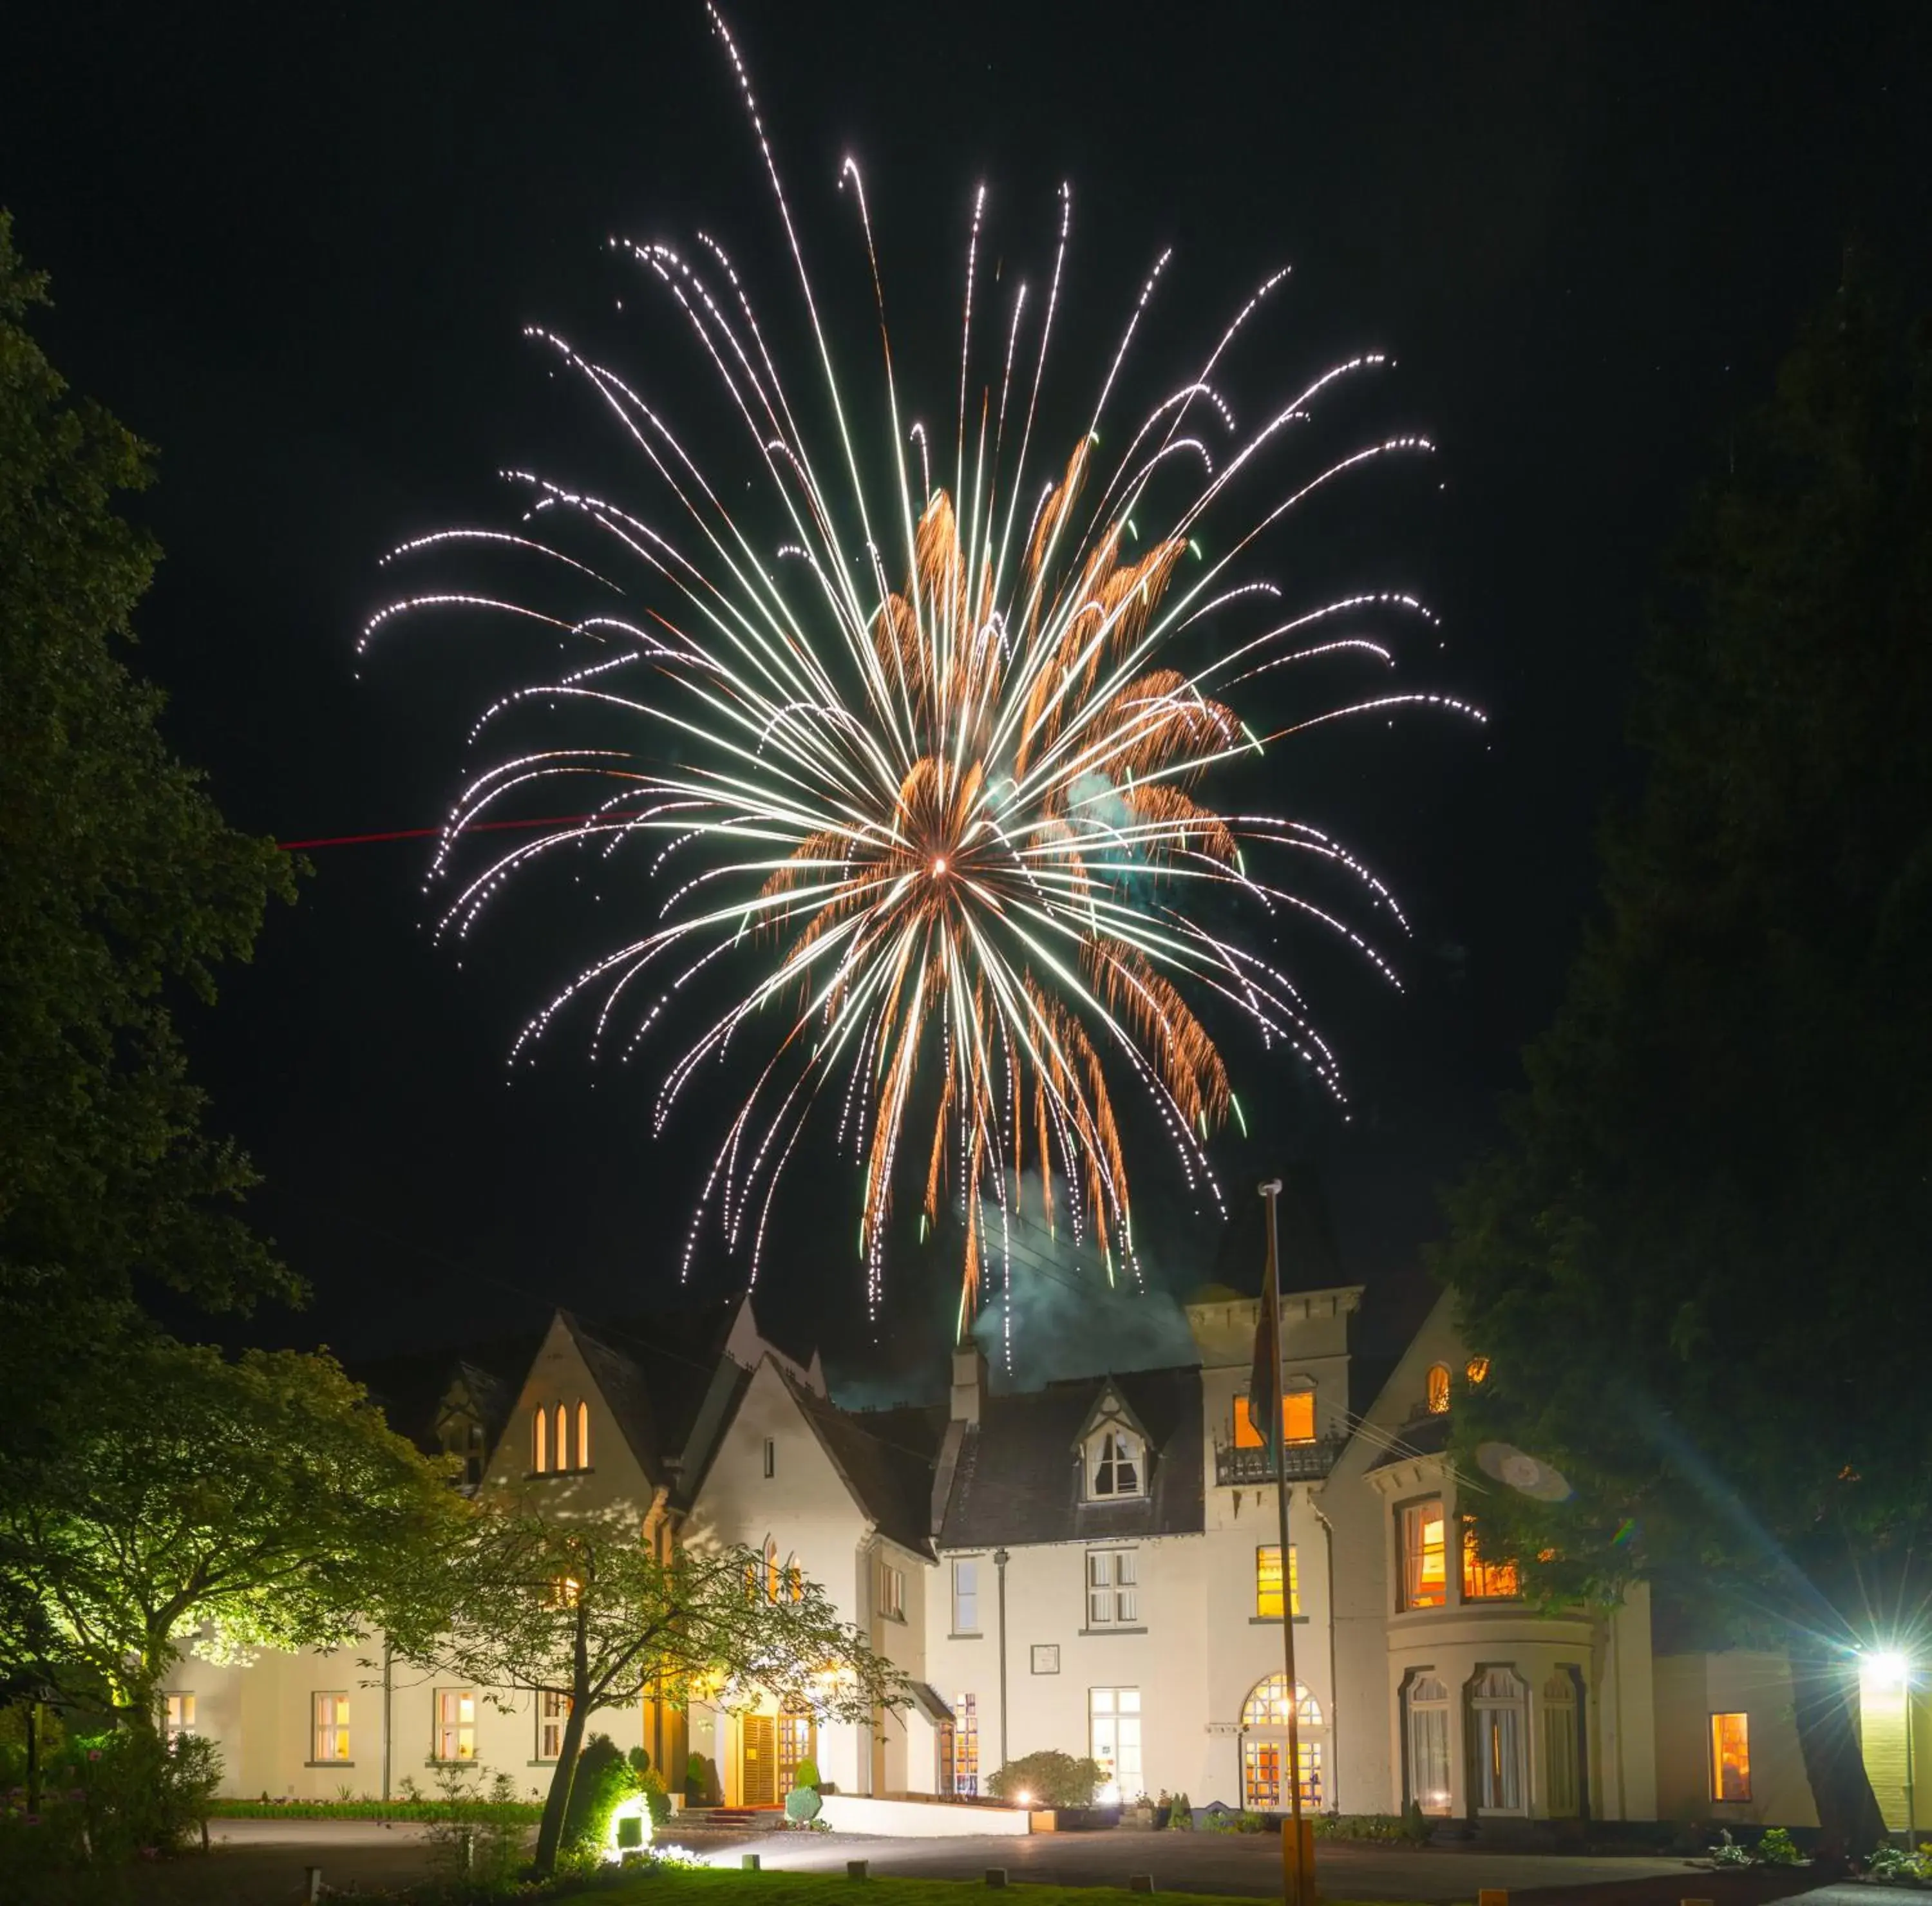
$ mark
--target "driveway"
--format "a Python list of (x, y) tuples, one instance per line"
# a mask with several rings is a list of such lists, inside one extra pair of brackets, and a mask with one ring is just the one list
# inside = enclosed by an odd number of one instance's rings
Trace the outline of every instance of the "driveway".
[[(1151, 1875), (1158, 1890), (1252, 1897), (1280, 1896), (1280, 1842), (1274, 1836), (1116, 1830), (1002, 1838), (899, 1839), (842, 1834), (772, 1833), (715, 1851), (693, 1848), (708, 1863), (735, 1866), (745, 1851), (756, 1851), (768, 1870), (843, 1872), (847, 1860), (866, 1857), (875, 1872), (940, 1878), (981, 1879), (988, 1867), (1004, 1867), (1012, 1881), (1124, 1887), (1133, 1874)], [(1587, 1857), (1444, 1848), (1341, 1845), (1324, 1842), (1317, 1849), (1318, 1881), (1326, 1897), (1342, 1900), (1472, 1901), (1480, 1888), (1505, 1887), (1513, 1893), (1642, 1882), (1682, 1882), (1682, 1893), (1708, 1898), (1712, 1875), (1676, 1859)], [(662, 1836), (673, 1845), (679, 1838), (674, 1822)]]

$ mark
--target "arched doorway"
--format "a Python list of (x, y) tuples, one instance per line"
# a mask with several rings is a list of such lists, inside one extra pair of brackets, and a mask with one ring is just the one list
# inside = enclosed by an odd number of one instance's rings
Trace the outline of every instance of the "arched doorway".
[[(1289, 1713), (1286, 1677), (1278, 1673), (1256, 1684), (1244, 1703), (1242, 1715), (1243, 1800), (1246, 1809), (1262, 1812), (1286, 1812), (1290, 1803), (1283, 1778), (1287, 1758)], [(1320, 1812), (1324, 1805), (1323, 1716), (1318, 1703), (1304, 1684), (1296, 1683), (1294, 1694), (1301, 1804), (1306, 1812)]]

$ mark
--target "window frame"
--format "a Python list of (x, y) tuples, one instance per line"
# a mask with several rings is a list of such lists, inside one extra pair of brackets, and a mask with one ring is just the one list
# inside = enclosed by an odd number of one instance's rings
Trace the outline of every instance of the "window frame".
[[(572, 1697), (556, 1690), (539, 1689), (536, 1703), (536, 1739), (534, 1759), (539, 1764), (553, 1764), (560, 1758), (562, 1737), (572, 1709)], [(554, 1728), (556, 1732), (554, 1751), (546, 1753), (545, 1730)]]
[(980, 1791), (980, 1732), (976, 1693), (956, 1693), (954, 1701), (953, 1770), (953, 1794), (976, 1797)]
[[(1449, 1605), (1446, 1503), (1440, 1491), (1397, 1503), (1394, 1508), (1396, 1557), (1396, 1613), (1422, 1612), (1445, 1608)], [(1411, 1518), (1415, 1518), (1418, 1535), (1428, 1527), (1421, 1515), (1432, 1506), (1440, 1533), (1436, 1546), (1440, 1566), (1440, 1592), (1434, 1599), (1420, 1599), (1419, 1591), (1430, 1545), (1424, 1540), (1412, 1545), (1409, 1533)], [(1415, 1557), (1415, 1566), (1412, 1569), (1411, 1556)]]
[[(1112, 1787), (1116, 1800), (1125, 1791), (1141, 1792), (1144, 1779), (1144, 1707), (1139, 1686), (1090, 1687), (1088, 1703), (1089, 1754), (1102, 1768), (1103, 1780), (1096, 1794), (1103, 1805), (1112, 1803), (1100, 1797)], [(1100, 1746), (1102, 1731), (1112, 1735), (1113, 1752), (1103, 1760)], [(1132, 1770), (1124, 1767), (1129, 1756), (1128, 1743), (1122, 1737), (1130, 1731)]]
[[(1280, 1542), (1256, 1544), (1255, 1553), (1255, 1612), (1251, 1620), (1271, 1623), (1280, 1621), (1282, 1590)], [(1288, 1554), (1288, 1600), (1292, 1619), (1304, 1620), (1299, 1593), (1298, 1544), (1290, 1542)], [(1265, 1606), (1270, 1592), (1267, 1585), (1270, 1566), (1268, 1558), (1272, 1556), (1273, 1594), (1276, 1606), (1271, 1614)]]
[[(1707, 1773), (1712, 1805), (1749, 1804), (1752, 1797), (1749, 1710), (1713, 1710), (1709, 1713), (1707, 1734)], [(1743, 1754), (1742, 1793), (1726, 1794), (1723, 1791), (1725, 1766), (1723, 1758), (1724, 1742), (1720, 1731), (1725, 1723), (1737, 1723)]]
[[(311, 1757), (308, 1764), (317, 1767), (353, 1765), (350, 1696), (347, 1690), (313, 1690), (311, 1694), (310, 1743)], [(331, 1745), (340, 1745), (340, 1752), (323, 1752), (325, 1731), (332, 1737)], [(326, 1711), (323, 1703), (332, 1704)]]
[(550, 1473), (549, 1452), (549, 1414), (548, 1404), (538, 1404), (532, 1410), (532, 1473), (537, 1475)]
[(1085, 1597), (1085, 1631), (1106, 1630), (1117, 1632), (1143, 1626), (1138, 1612), (1138, 1545), (1114, 1545), (1088, 1548), (1084, 1551), (1083, 1590)]
[(767, 1437), (763, 1440), (762, 1458), (762, 1473), (764, 1479), (774, 1479), (776, 1476), (776, 1446), (775, 1437)]
[(1457, 1518), (1460, 1529), (1460, 1601), (1466, 1605), (1522, 1600), (1520, 1570), (1514, 1559), (1485, 1560), (1480, 1554), (1479, 1539), (1475, 1534), (1476, 1518), (1464, 1514)]
[[(474, 1688), (438, 1686), (434, 1689), (432, 1704), (433, 1734), (430, 1759), (436, 1764), (470, 1765), (476, 1763), (476, 1694)], [(463, 1736), (467, 1733), (470, 1752), (466, 1755), (461, 1750)], [(449, 1718), (449, 1704), (459, 1703), (455, 1719)], [(469, 1719), (462, 1719), (460, 1704), (468, 1703)], [(446, 1751), (454, 1737), (458, 1750), (454, 1755)]]
[(880, 1563), (878, 1585), (878, 1611), (882, 1618), (903, 1623), (906, 1620), (904, 1605), (905, 1589), (905, 1572), (884, 1559)]
[[(1412, 1670), (1402, 1689), (1405, 1761), (1406, 1801), (1414, 1804), (1426, 1817), (1436, 1818), (1454, 1816), (1455, 1767), (1451, 1725), (1453, 1697), (1448, 1684), (1433, 1667)], [(1439, 1769), (1425, 1767), (1425, 1732), (1440, 1751)], [(1440, 1785), (1424, 1784), (1439, 1770)], [(1425, 1719), (1430, 1724), (1426, 1730), (1420, 1723)]]
[(170, 1746), (180, 1738), (196, 1734), (196, 1692), (188, 1690), (165, 1690), (161, 1695), (161, 1731), (163, 1740)]
[[(1110, 1502), (1139, 1499), (1147, 1494), (1146, 1444), (1144, 1439), (1118, 1419), (1109, 1419), (1090, 1437), (1085, 1467), (1088, 1500)], [(1128, 1487), (1119, 1487), (1120, 1471), (1129, 1470), (1132, 1480)]]
[[(1284, 1445), (1303, 1447), (1318, 1440), (1316, 1419), (1316, 1387), (1305, 1377), (1289, 1380), (1295, 1386), (1286, 1390), (1282, 1397), (1282, 1433)], [(1243, 1391), (1234, 1399), (1232, 1425), (1234, 1448), (1259, 1449), (1264, 1446), (1264, 1440), (1254, 1428), (1248, 1410), (1249, 1392)]]
[[(980, 1624), (980, 1602), (979, 1569), (982, 1557), (976, 1555), (952, 1558), (951, 1582), (951, 1638), (979, 1638), (984, 1632)], [(970, 1586), (962, 1590), (962, 1574), (969, 1576)], [(969, 1612), (971, 1618), (970, 1626), (962, 1617)]]

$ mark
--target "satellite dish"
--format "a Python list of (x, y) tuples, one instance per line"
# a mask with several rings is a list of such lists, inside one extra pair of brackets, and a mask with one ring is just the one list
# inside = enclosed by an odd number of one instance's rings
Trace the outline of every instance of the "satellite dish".
[(1491, 1441), (1479, 1446), (1475, 1454), (1478, 1465), (1486, 1473), (1522, 1494), (1540, 1501), (1556, 1502), (1567, 1500), (1574, 1491), (1557, 1470), (1509, 1444)]

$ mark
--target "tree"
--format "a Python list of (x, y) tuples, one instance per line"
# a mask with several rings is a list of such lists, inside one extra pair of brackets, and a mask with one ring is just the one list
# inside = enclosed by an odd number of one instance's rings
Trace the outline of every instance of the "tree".
[(1528, 1090), (1510, 1111), (1508, 1141), (1456, 1191), (1438, 1265), (1489, 1378), (1458, 1393), (1454, 1443), (1463, 1474), (1485, 1440), (1513, 1443), (1561, 1467), (1577, 1494), (1556, 1505), (1491, 1488), (1480, 1498), (1484, 1545), (1520, 1557), (1527, 1587), (1546, 1596), (1613, 1598), (1637, 1578), (1738, 1640), (1790, 1650), (1806, 1767), (1829, 1842), (1863, 1853), (1882, 1833), (1855, 1732), (1856, 1653), (1927, 1601), (1926, 1537), (1932, 1530), (1932, 1398), (1923, 1363), (1932, 1299), (1924, 1255), (1932, 1223), (1932, 355), (1927, 327), (1898, 325), (1855, 270), (1780, 370), (1774, 401), (1738, 438), (1731, 467), (1702, 495), (1649, 654), (1636, 722), (1648, 766), (1642, 802), (1605, 831), (1602, 921), (1582, 951), (1557, 1019), (1527, 1053)]
[[(30, 307), (46, 302), (45, 278), (23, 268), (0, 212), (0, 1389), (14, 1398), (45, 1388), (37, 1364), (63, 1326), (83, 1347), (142, 1275), (219, 1305), (296, 1287), (232, 1207), (254, 1176), (234, 1146), (202, 1131), (203, 1095), (190, 1082), (167, 1001), (171, 987), (212, 999), (217, 964), (248, 956), (268, 898), (292, 892), (287, 857), (227, 826), (195, 773), (174, 758), (158, 730), (162, 695), (130, 673), (121, 655), (158, 555), (151, 539), (118, 513), (117, 499), (150, 480), (148, 450), (98, 406), (74, 401), (24, 326)], [(29, 1419), (9, 1408), (8, 1454)]]
[(89, 1407), (66, 1419), (67, 1444), (30, 1497), (0, 1497), (0, 1572), (35, 1611), (50, 1679), (77, 1692), (103, 1689), (126, 1722), (152, 1730), (160, 1686), (186, 1640), (211, 1659), (232, 1659), (262, 1646), (287, 1650), (352, 1643), (397, 1599), (411, 1596), (460, 1526), (465, 1506), (440, 1467), (391, 1431), (364, 1393), (328, 1356), (250, 1351), (231, 1362), (214, 1349), (155, 1340), (127, 1347), (86, 1386)]
[(860, 1630), (842, 1621), (822, 1589), (793, 1573), (772, 1593), (762, 1557), (744, 1547), (657, 1554), (641, 1536), (635, 1515), (622, 1510), (564, 1519), (489, 1509), (478, 1510), (463, 1542), (448, 1548), (437, 1584), (420, 1600), (413, 1624), (388, 1630), (398, 1654), (490, 1689), (519, 1688), (564, 1697), (569, 1707), (536, 1845), (536, 1869), (546, 1875), (554, 1869), (586, 1724), (597, 1712), (654, 1698), (677, 1701), (706, 1690), (751, 1698), (766, 1692), (833, 1718), (865, 1722), (907, 1698), (899, 1673), (872, 1650)]

